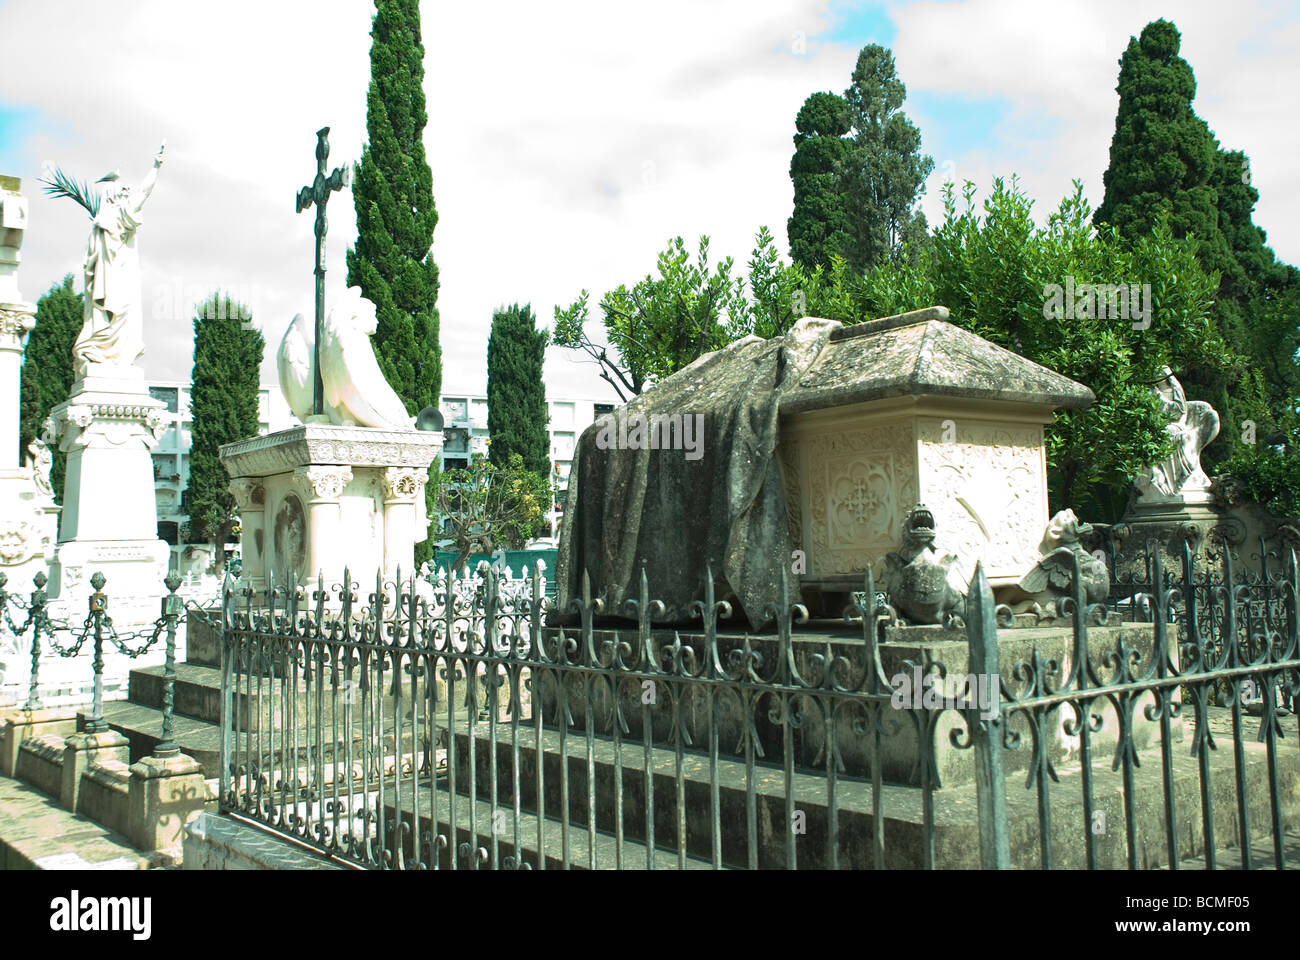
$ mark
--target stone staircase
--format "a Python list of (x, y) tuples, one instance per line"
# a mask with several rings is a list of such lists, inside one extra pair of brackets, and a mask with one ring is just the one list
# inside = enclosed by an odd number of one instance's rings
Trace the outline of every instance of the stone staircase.
[[(612, 839), (620, 812), (627, 845), (624, 862), (633, 867), (645, 867), (646, 799), (645, 744), (626, 735), (618, 746), (607, 736), (593, 735), (590, 762), (586, 734), (569, 732), (562, 753), (558, 730), (546, 728), (541, 743), (548, 860), (552, 859), (562, 817), (561, 765), (568, 759), (568, 832), (587, 843), (589, 761), (595, 782), (595, 836), (606, 844), (599, 865), (613, 867)], [(676, 750), (657, 744), (650, 749), (657, 865), (676, 861), (679, 822), (685, 825), (685, 852), (692, 862), (708, 862), (712, 855), (710, 759), (705, 751), (687, 750), (682, 757), (683, 790), (678, 791)], [(935, 865), (942, 869), (980, 869), (975, 785), (958, 783), (933, 792)], [(1215, 707), (1209, 724), (1219, 748), (1209, 752), (1211, 795), (1218, 860), (1225, 865), (1240, 861), (1234, 762), (1229, 711)], [(1139, 751), (1134, 777), (1136, 834), (1139, 869), (1168, 868), (1161, 752), (1155, 745)], [(885, 783), (881, 795), (886, 869), (917, 869), (924, 864), (922, 790)], [(1058, 781), (1050, 783), (1053, 866), (1058, 869), (1086, 868), (1081, 766), (1057, 764)], [(874, 865), (872, 783), (845, 777), (837, 781), (838, 867), (869, 869)], [(833, 864), (826, 840), (830, 818), (825, 773), (796, 766), (792, 779), (795, 809), (804, 813), (805, 832), (796, 836), (795, 854), (799, 868), (827, 869)], [(758, 867), (785, 868), (787, 816), (784, 770), (779, 764), (757, 764), (754, 791)], [(717, 759), (722, 866), (743, 867), (749, 863), (747, 824), (748, 783), (744, 764), (724, 750)], [(1097, 864), (1104, 870), (1128, 867), (1122, 771), (1112, 771), (1109, 752), (1095, 759), (1093, 770), (1094, 811), (1101, 811)], [(1198, 764), (1187, 741), (1174, 746), (1172, 760), (1180, 865), (1194, 869), (1203, 862)], [(1042, 863), (1036, 789), (1027, 790), (1025, 772), (1007, 775), (1007, 806), (1012, 867), (1037, 870)], [(1255, 720), (1244, 733), (1245, 786), (1253, 838), (1270, 836), (1270, 805), (1264, 744), (1255, 742)], [(1300, 762), (1294, 751), (1279, 751), (1278, 778), (1284, 830), (1290, 838), (1300, 833)], [(521, 729), (518, 764), (521, 807), (531, 819), (538, 813), (536, 735)], [(496, 754), (498, 804), (509, 810), (515, 794), (510, 726), (497, 725)], [(489, 799), (492, 745), (484, 723), (472, 736), (476, 791), (481, 803)], [(468, 793), (471, 735), (462, 729), (456, 736), (457, 793)], [(521, 832), (525, 858), (536, 863), (536, 829)], [(622, 749), (622, 805), (614, 807), (617, 752)], [(1256, 865), (1272, 865), (1271, 840), (1263, 846), (1269, 851)], [(439, 821), (446, 829), (446, 799)], [(508, 813), (506, 836), (514, 837)], [(480, 830), (480, 846), (491, 832)]]

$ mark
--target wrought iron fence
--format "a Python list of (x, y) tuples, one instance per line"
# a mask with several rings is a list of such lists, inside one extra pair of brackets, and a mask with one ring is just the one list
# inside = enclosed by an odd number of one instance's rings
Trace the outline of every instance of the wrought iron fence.
[[(1122, 617), (1112, 607), (1085, 605), (1075, 564), (1075, 595), (1061, 600), (1062, 630), (1015, 630), (977, 571), (962, 629), (901, 630), (868, 573), (844, 624), (811, 624), (785, 585), (771, 634), (729, 636), (718, 623), (732, 612), (706, 579), (694, 626), (656, 627), (663, 612), (642, 575), (639, 596), (615, 611), (593, 595), (585, 579), (566, 626), (545, 627), (549, 607), (539, 569), (527, 595), (502, 596), (496, 571), (481, 564), (481, 589), (463, 590), (455, 575), (423, 582), (377, 579), (363, 591), (347, 572), (338, 584), (256, 593), (228, 583), (223, 602), (221, 809), (302, 841), (338, 859), (369, 868), (1062, 867), (1219, 865), (1219, 849), (1231, 844), (1246, 867), (1258, 862), (1251, 841), (1271, 840), (1273, 864), (1285, 867), (1284, 839), (1299, 821), (1300, 755), (1277, 744), (1300, 684), (1297, 563), (1238, 580), (1227, 548), (1203, 571), (1185, 546), (1177, 578), (1152, 551), (1145, 580), (1118, 585), (1145, 598)], [(1233, 742), (1227, 758), (1214, 734)]]

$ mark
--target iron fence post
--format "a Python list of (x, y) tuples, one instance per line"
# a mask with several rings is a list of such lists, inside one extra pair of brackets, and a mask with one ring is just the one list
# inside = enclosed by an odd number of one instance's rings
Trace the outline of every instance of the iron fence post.
[(88, 600), (89, 618), (93, 625), (94, 642), (92, 668), (94, 673), (92, 711), (92, 715), (85, 727), (85, 732), (93, 734), (106, 731), (109, 727), (103, 718), (103, 634), (102, 630), (107, 604), (107, 598), (102, 589), (107, 580), (101, 572), (97, 572), (92, 575), (91, 584), (94, 589)]
[(41, 654), (40, 637), (42, 627), (45, 622), (45, 607), (47, 595), (44, 589), (47, 579), (43, 572), (38, 572), (33, 578), (36, 588), (30, 596), (29, 621), (33, 628), (29, 693), (26, 709), (32, 711), (41, 709), (43, 705), (39, 696), (39, 662)]
[(993, 595), (981, 562), (977, 563), (968, 594), (966, 623), (970, 648), (970, 667), (978, 680), (987, 676), (993, 696), (991, 717), (984, 718), (977, 706), (966, 711), (975, 753), (977, 807), (981, 869), (1009, 869), (1009, 840), (1007, 820), (1005, 771), (1003, 765), (1003, 724), (997, 626)]
[(231, 575), (227, 575), (222, 587), (222, 604), (220, 620), (221, 630), (220, 640), (221, 702), (219, 732), (219, 784), (218, 789), (220, 809), (227, 810), (232, 779), (231, 762), (231, 751), (232, 747), (230, 733), (233, 701), (232, 682), (232, 646), (234, 634), (234, 588)]
[(181, 752), (173, 737), (174, 689), (176, 679), (175, 648), (176, 632), (182, 603), (176, 592), (181, 583), (181, 579), (176, 571), (170, 571), (163, 581), (169, 592), (161, 601), (161, 614), (166, 630), (166, 656), (164, 668), (164, 677), (161, 742), (155, 747), (154, 756), (160, 758), (176, 756)]

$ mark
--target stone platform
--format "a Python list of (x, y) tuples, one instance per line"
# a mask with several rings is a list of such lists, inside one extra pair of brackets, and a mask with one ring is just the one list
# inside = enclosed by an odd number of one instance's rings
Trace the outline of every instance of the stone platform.
[[(954, 747), (949, 734), (966, 728), (965, 719), (957, 709), (897, 709), (892, 702), (893, 686), (881, 684), (880, 717), (886, 733), (881, 739), (882, 774), (884, 782), (914, 786), (922, 784), (919, 744), (928, 742), (940, 786), (974, 783), (974, 752)], [(844, 765), (843, 775), (871, 779), (874, 759), (874, 739), (854, 730), (868, 718), (862, 697), (835, 696), (811, 688), (792, 697), (801, 715), (792, 733), (796, 768), (824, 771), (827, 740), (824, 711), (834, 705), (834, 743)], [(964, 699), (970, 653), (964, 631), (936, 627), (891, 628), (879, 650), (887, 682), (942, 663), (948, 676), (939, 689), (955, 700)], [(822, 684), (822, 660), (829, 655), (838, 662), (836, 682), (854, 689), (861, 684), (866, 656), (859, 628), (827, 620), (802, 629), (792, 638), (795, 667), (808, 684)], [(1054, 684), (1072, 669), (1073, 639), (1069, 627), (1010, 628), (999, 631), (1000, 670), (1008, 697), (1024, 690), (1013, 678), (1018, 664), (1030, 662), (1036, 646), (1042, 661), (1055, 661)], [(1122, 642), (1139, 657), (1135, 670), (1141, 673), (1150, 665), (1154, 638), (1151, 624), (1126, 623), (1088, 629), (1089, 657), (1103, 679), (1112, 672), (1100, 668), (1104, 658)], [(705, 683), (669, 680), (681, 697), (678, 718), (693, 753), (708, 748), (710, 708)], [(720, 710), (718, 733), (721, 751), (731, 755), (742, 742), (743, 720), (737, 683), (713, 685)], [(781, 762), (784, 730), (769, 714), (780, 709), (777, 697), (765, 695), (752, 709), (753, 728), (765, 757)], [(1079, 754), (1079, 738), (1062, 729), (1073, 710), (1054, 710), (1046, 721), (1051, 732), (1047, 755), (1054, 764), (1068, 762)], [(1114, 752), (1119, 724), (1109, 700), (1102, 698), (1093, 704), (1101, 726), (1089, 735), (1094, 757)], [(624, 739), (640, 741), (644, 725), (643, 689), (639, 682), (622, 686), (622, 711), (629, 728)], [(660, 681), (651, 721), (653, 743), (670, 747), (673, 742), (673, 711), (670, 696)], [(1021, 737), (1025, 748), (1003, 752), (1007, 773), (1025, 769), (1031, 761), (1029, 723), (1023, 714), (1015, 713), (1010, 728)], [(1154, 700), (1149, 693), (1139, 698), (1133, 712), (1133, 744), (1141, 750), (1159, 736), (1159, 724), (1144, 720), (1143, 708)], [(750, 636), (750, 647), (761, 656), (760, 677), (775, 678), (780, 644), (774, 635)], [(707, 647), (703, 634), (655, 630), (654, 637), (661, 648), (671, 645), (676, 637), (693, 651), (700, 672)], [(547, 725), (555, 723), (557, 690), (551, 670), (534, 681)], [(612, 703), (606, 684), (593, 684), (595, 729), (608, 734)], [(569, 709), (579, 736), (587, 724), (582, 681), (569, 675)], [(744, 635), (719, 635), (718, 650), (723, 663), (743, 646)], [(636, 629), (594, 631), (596, 648)], [(1186, 721), (1172, 720), (1172, 737), (1181, 741)]]

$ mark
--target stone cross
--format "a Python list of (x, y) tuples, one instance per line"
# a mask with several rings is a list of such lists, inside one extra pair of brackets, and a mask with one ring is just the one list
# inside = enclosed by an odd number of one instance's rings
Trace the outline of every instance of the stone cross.
[(315, 226), (315, 329), (313, 359), (313, 415), (323, 415), (323, 383), (321, 374), (320, 345), (322, 340), (324, 319), (325, 238), (327, 230), (326, 206), (330, 193), (350, 184), (348, 168), (338, 167), (326, 176), (326, 168), (329, 151), (328, 135), (330, 127), (325, 127), (317, 131), (317, 173), (312, 184), (301, 189), (297, 195), (297, 213), (315, 205), (316, 209)]

